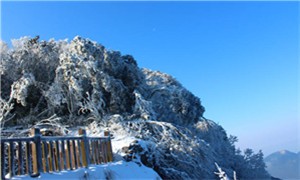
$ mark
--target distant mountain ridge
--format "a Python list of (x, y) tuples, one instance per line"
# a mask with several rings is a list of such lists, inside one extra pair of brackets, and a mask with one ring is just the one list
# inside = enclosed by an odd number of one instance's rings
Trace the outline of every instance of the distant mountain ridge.
[(267, 171), (274, 177), (280, 178), (283, 179), (300, 179), (300, 152), (296, 153), (286, 150), (283, 150), (272, 153), (264, 159), (267, 167)]

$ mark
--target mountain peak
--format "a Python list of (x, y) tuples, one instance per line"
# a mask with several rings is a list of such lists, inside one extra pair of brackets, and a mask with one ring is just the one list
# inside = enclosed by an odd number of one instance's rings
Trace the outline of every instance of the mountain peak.
[(290, 153), (293, 153), (287, 150), (280, 150), (279, 153), (283, 155)]
[(271, 154), (265, 158), (265, 164), (266, 162), (268, 172), (273, 176), (276, 177), (283, 179), (300, 179), (300, 171), (299, 173), (300, 165), (300, 156), (296, 153), (286, 150), (281, 150)]

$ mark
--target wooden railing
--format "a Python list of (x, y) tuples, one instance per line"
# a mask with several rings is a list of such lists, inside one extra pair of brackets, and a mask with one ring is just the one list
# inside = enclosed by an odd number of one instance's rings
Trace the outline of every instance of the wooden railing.
[(86, 137), (86, 131), (82, 129), (79, 130), (79, 137), (71, 137), (55, 136), (57, 137), (42, 136), (39, 129), (30, 129), (30, 137), (24, 138), (6, 138), (8, 139), (1, 138), (1, 156), (0, 154), (1, 162), (0, 166), (1, 174), (1, 179), (10, 178), (17, 175), (29, 175), (33, 177), (39, 176), (40, 172), (54, 172), (64, 170), (72, 170), (83, 167), (87, 167), (91, 164), (98, 164), (111, 162), (113, 159), (110, 135), (108, 131), (104, 132), (105, 137)]

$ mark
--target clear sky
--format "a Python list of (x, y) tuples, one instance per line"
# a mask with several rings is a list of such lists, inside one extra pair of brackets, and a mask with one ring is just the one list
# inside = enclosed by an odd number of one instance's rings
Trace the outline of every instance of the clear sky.
[(122, 54), (130, 54), (134, 56), (140, 66), (170, 74), (180, 81), (184, 86), (201, 99), (202, 103), (206, 107), (205, 117), (213, 120), (223, 126), (228, 134), (238, 135), (239, 141), (238, 146), (245, 150), (246, 146), (257, 150), (262, 149), (266, 155), (274, 151), (285, 149), (296, 151), (300, 150), (300, 135), (299, 94), (299, 2), (1, 2), (1, 39), (7, 42), (15, 38), (40, 35), (43, 40), (72, 38), (77, 35), (89, 38), (102, 44), (108, 49), (121, 51)]

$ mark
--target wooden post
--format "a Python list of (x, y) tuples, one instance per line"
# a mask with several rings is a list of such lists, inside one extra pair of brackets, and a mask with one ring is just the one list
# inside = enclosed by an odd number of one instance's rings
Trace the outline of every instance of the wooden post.
[(59, 145), (59, 141), (55, 141), (56, 147), (57, 162), (57, 167), (58, 171), (61, 171), (62, 170), (61, 165), (61, 157)]
[(19, 142), (16, 142), (16, 154), (15, 154), (17, 161), (17, 169), (18, 167), (16, 174), (16, 175), (20, 175), (21, 173), (20, 163), (20, 159), (19, 154), (20, 156), (20, 151)]
[(72, 140), (68, 140), (67, 142), (68, 146), (69, 150), (68, 148), (69, 152), (69, 154), (70, 160), (69, 158), (70, 162), (70, 170), (73, 170), (74, 168), (74, 162), (73, 153), (73, 149)]
[(89, 161), (89, 145), (86, 135), (86, 131), (83, 129), (79, 129), (79, 133), (78, 131), (79, 135), (83, 136), (82, 137), (82, 141), (81, 139), (80, 145), (82, 156), (83, 166), (87, 167), (86, 168), (88, 167), (90, 162)]
[(99, 138), (97, 141), (97, 145), (98, 153), (97, 151), (98, 160), (98, 164), (101, 164), (101, 149), (100, 144), (101, 140)]
[(67, 165), (66, 154), (65, 142), (64, 144), (65, 140), (62, 140), (61, 142), (62, 156), (62, 163), (63, 161), (62, 165), (62, 169), (67, 170), (68, 169)]
[(91, 162), (89, 163), (95, 164), (95, 157), (94, 154), (95, 156), (94, 147), (94, 140), (90, 140), (91, 148)]
[(41, 138), (40, 129), (36, 128), (32, 128), (30, 131), (30, 136), (33, 137), (34, 137), (34, 143), (32, 143), (32, 150), (33, 168), (33, 172), (34, 176), (39, 176), (40, 172), (42, 172), (42, 160), (41, 143)]
[(77, 169), (78, 168), (78, 164), (76, 163), (78, 163), (77, 159), (76, 148), (75, 140), (73, 140), (71, 141), (73, 150), (73, 156), (72, 156), (74, 164), (74, 168)]
[(111, 162), (113, 161), (113, 157), (112, 148), (111, 141), (110, 132), (109, 131), (105, 131), (104, 134), (104, 135), (108, 137), (107, 147), (108, 161)]
[(71, 145), (70, 141), (72, 140), (67, 140), (67, 142), (68, 153), (67, 153), (69, 158), (68, 162), (69, 161), (68, 163), (70, 164), (70, 170), (73, 170), (73, 164), (72, 157), (72, 153), (71, 148), (72, 150)]
[(99, 154), (98, 144), (98, 140), (99, 139), (95, 140), (95, 149), (96, 163), (94, 164), (99, 164), (99, 159), (98, 152)]
[(68, 170), (71, 170), (70, 155), (70, 153), (69, 149), (70, 151), (69, 142), (67, 139), (65, 144), (66, 146), (65, 150), (66, 158), (66, 166)]
[(19, 155), (20, 159), (21, 163), (20, 161), (21, 170), (21, 173), (23, 176), (24, 172), (24, 161), (23, 152), (23, 148), (24, 146), (22, 142), (19, 142), (19, 143), (20, 157)]
[(9, 145), (9, 149), (8, 147), (9, 153), (8, 152), (9, 158), (9, 164), (10, 162), (9, 167), (10, 177), (13, 177), (15, 175), (15, 171), (14, 156), (14, 142), (10, 142)]
[(54, 146), (55, 141), (49, 141), (50, 149), (49, 147), (50, 151), (51, 154), (50, 155), (51, 162), (48, 162), (51, 164), (52, 168), (52, 172), (53, 172), (57, 171), (56, 166), (56, 161), (55, 148), (55, 144)]
[(45, 147), (43, 142), (41, 146), (42, 148), (42, 158), (43, 168), (43, 172), (47, 172), (46, 169), (46, 159), (45, 161), (46, 158)]
[(1, 179), (4, 179), (5, 177), (5, 165), (4, 162), (5, 164), (4, 158), (5, 160), (5, 153), (4, 149), (5, 151), (5, 146), (3, 142), (1, 142), (1, 156), (0, 154), (1, 162)]
[(32, 162), (31, 164), (30, 152), (30, 148), (31, 146), (29, 141), (27, 142), (26, 143), (26, 150), (25, 148), (26, 151), (26, 155), (25, 153), (26, 159), (26, 174), (30, 175), (32, 171), (31, 168), (31, 166)]
[(107, 144), (106, 139), (103, 139), (101, 143), (101, 148), (103, 153), (102, 154), (103, 158), (103, 162), (105, 163), (109, 162), (107, 160), (108, 155), (107, 154)]
[[(33, 169), (32, 170), (32, 174), (36, 174), (37, 172), (37, 163), (36, 148), (36, 141), (34, 141), (31, 145), (31, 150), (32, 150), (31, 154), (32, 160)], [(31, 129), (30, 132), (31, 133), (30, 136), (35, 136), (35, 132), (33, 131), (36, 129)]]
[(53, 152), (54, 158), (53, 156), (55, 166), (55, 170), (57, 171), (61, 171), (58, 169), (59, 162), (58, 161), (58, 151), (57, 146), (58, 148), (57, 143), (57, 141), (53, 141)]
[(45, 141), (43, 141), (43, 147), (44, 153), (43, 151), (44, 156), (43, 154), (44, 157), (45, 167), (44, 166), (45, 172), (49, 172), (49, 168), (48, 155), (48, 143)]
[(48, 164), (49, 172), (53, 172), (52, 159), (52, 154), (50, 145), (51, 141), (47, 142), (46, 141), (47, 147), (46, 146), (47, 150), (48, 154), (47, 152), (47, 158)]
[(81, 167), (80, 162), (80, 155), (82, 155), (78, 152), (80, 148), (79, 147), (79, 140), (74, 140), (75, 144), (74, 147), (75, 145), (75, 151), (76, 157), (77, 167), (80, 168)]
[(81, 151), (82, 150), (81, 147), (81, 141), (83, 140), (77, 140), (78, 155), (80, 164), (80, 167), (84, 167), (83, 160), (83, 155)]
[(18, 166), (19, 164), (18, 171), (18, 175), (23, 175), (24, 174), (23, 169), (23, 158), (22, 151), (23, 151), (22, 147), (22, 143), (20, 140), (18, 143)]

